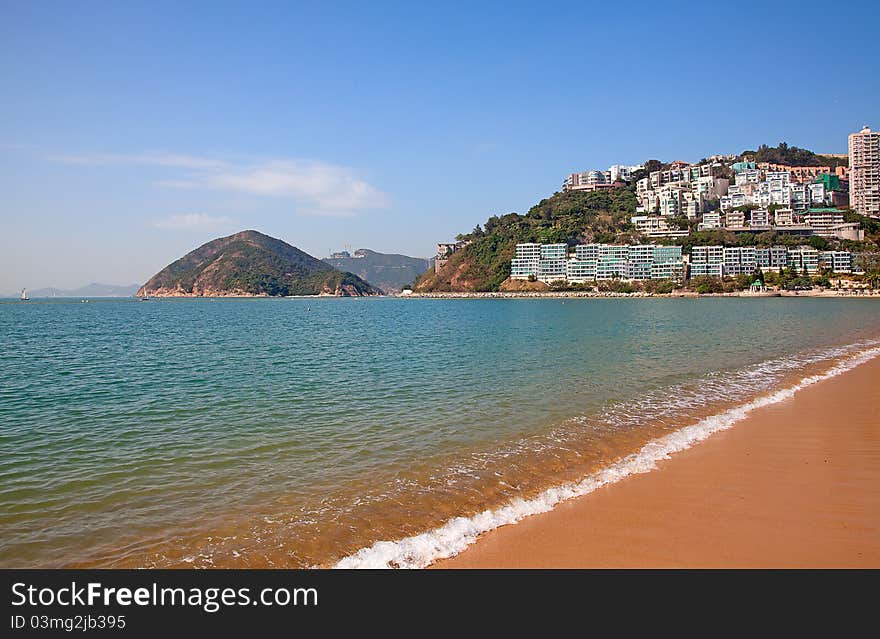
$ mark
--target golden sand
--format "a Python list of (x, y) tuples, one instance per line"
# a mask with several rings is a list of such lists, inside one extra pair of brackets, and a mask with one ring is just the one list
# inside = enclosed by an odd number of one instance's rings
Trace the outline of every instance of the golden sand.
[(441, 568), (648, 567), (880, 567), (880, 359), (875, 359), (839, 376), (807, 388), (786, 401), (755, 410), (746, 420), (675, 456), (650, 473), (632, 476), (584, 497), (561, 504), (555, 510), (491, 532), (455, 558), (437, 563)]

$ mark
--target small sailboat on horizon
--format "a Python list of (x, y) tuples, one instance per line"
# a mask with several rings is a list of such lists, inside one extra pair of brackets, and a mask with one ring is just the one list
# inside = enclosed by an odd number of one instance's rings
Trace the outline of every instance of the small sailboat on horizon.
[(20, 297), (20, 301), (29, 301), (30, 298), (27, 295), (26, 289), (24, 287), (21, 291)]

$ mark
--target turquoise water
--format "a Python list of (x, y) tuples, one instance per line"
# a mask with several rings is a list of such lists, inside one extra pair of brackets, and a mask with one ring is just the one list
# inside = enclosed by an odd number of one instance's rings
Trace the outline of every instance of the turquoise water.
[(814, 367), (866, 347), (880, 332), (880, 301), (867, 299), (713, 299), (457, 300), (374, 299), (161, 300), (0, 302), (0, 566), (281, 566), (324, 565), (376, 541), (415, 534), (461, 514), (468, 515), (615, 459), (653, 434), (676, 428), (698, 415), (766, 391)]

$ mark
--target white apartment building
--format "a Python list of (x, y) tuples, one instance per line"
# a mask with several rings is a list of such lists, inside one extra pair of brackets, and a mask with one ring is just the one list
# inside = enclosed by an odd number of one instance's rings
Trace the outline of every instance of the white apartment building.
[(561, 259), (543, 259), (540, 261), (537, 278), (540, 282), (549, 283), (565, 280), (567, 275), (567, 259), (563, 258)]
[(861, 131), (849, 135), (848, 141), (849, 149), (849, 162), (850, 206), (859, 213), (867, 216), (880, 217), (880, 131), (873, 131), (866, 125)]
[(573, 257), (569, 255), (565, 244), (547, 245), (528, 243), (517, 245), (514, 259), (511, 264), (511, 279), (528, 279), (532, 277), (546, 283), (550, 283), (565, 280), (575, 283), (614, 279), (635, 280), (662, 279), (681, 279), (684, 274), (684, 265), (680, 246), (642, 245), (620, 245), (598, 244), (580, 245), (575, 247)]
[(835, 236), (835, 230), (844, 225), (844, 218), (843, 213), (835, 211), (810, 210), (804, 216), (804, 220), (806, 224), (813, 228), (815, 234), (826, 237), (830, 237)]
[(810, 204), (819, 205), (829, 203), (829, 195), (826, 191), (825, 184), (821, 182), (816, 183), (810, 183), (806, 185), (810, 193)]
[(710, 275), (718, 277), (753, 273), (757, 268), (779, 270), (790, 266), (802, 273), (805, 265), (809, 274), (814, 274), (826, 267), (836, 273), (850, 273), (852, 269), (852, 253), (844, 251), (835, 251), (821, 252), (810, 246), (800, 246), (788, 248), (782, 246), (764, 247), (742, 247), (696, 246), (691, 249), (690, 272), (691, 277)]
[(542, 260), (559, 259), (566, 259), (568, 255), (568, 246), (564, 243), (557, 243), (553, 244), (540, 244), (540, 255)]
[(540, 244), (540, 255), (541, 257), (538, 270), (537, 279), (542, 282), (549, 283), (566, 279), (567, 271), (568, 247), (566, 243), (557, 243), (553, 244)]
[(760, 182), (762, 173), (759, 169), (745, 169), (735, 174), (735, 185), (739, 186), (747, 184), (756, 184)]
[(653, 263), (654, 245), (636, 245), (629, 247), (628, 260), (628, 271), (627, 275), (629, 279), (639, 279), (637, 280), (651, 279), (651, 267)]
[(644, 215), (631, 217), (631, 222), (639, 233), (646, 236), (654, 238), (665, 237), (683, 237), (689, 234), (688, 229), (681, 229), (671, 225), (668, 218), (660, 216)]
[(567, 261), (566, 279), (570, 282), (575, 283), (584, 283), (590, 281), (594, 281), (596, 277), (597, 260), (583, 260), (575, 258)]
[(623, 165), (612, 165), (608, 170), (608, 174), (612, 183), (620, 179), (628, 182), (632, 180), (635, 172), (644, 169), (644, 165), (633, 165), (629, 166)]
[(538, 276), (541, 258), (541, 244), (537, 243), (522, 243), (515, 246), (515, 256), (511, 263), (511, 279), (526, 279)]
[(755, 209), (750, 212), (749, 228), (758, 228), (766, 230), (770, 229), (771, 225), (769, 213), (766, 209)]
[(629, 279), (629, 271), (628, 267), (630, 246), (626, 245), (616, 245), (600, 244), (597, 264), (596, 277), (597, 280), (624, 279)]
[(747, 205), (752, 202), (751, 198), (743, 193), (737, 192), (735, 193), (729, 193), (720, 199), (720, 207), (722, 211), (728, 211), (731, 209)]
[(777, 209), (774, 213), (774, 222), (776, 226), (790, 226), (795, 224), (794, 212), (790, 209)]
[(776, 270), (781, 268), (785, 268), (788, 264), (788, 254), (787, 249), (783, 246), (775, 246), (767, 248), (759, 247), (755, 249), (755, 260), (758, 267), (764, 269), (772, 269)]
[(852, 273), (852, 253), (845, 251), (827, 251), (822, 253), (821, 261), (825, 268), (829, 268), (835, 273)]
[(718, 229), (722, 227), (721, 215), (719, 211), (711, 211), (703, 214), (702, 220), (698, 226), (698, 231), (707, 230)]
[(731, 210), (727, 212), (726, 217), (725, 228), (732, 229), (742, 229), (746, 228), (746, 213), (741, 210)]
[(788, 206), (797, 212), (802, 212), (808, 210), (811, 204), (811, 191), (807, 184), (792, 184), (788, 186), (789, 194), (788, 198), (789, 202)]
[(574, 173), (569, 175), (563, 182), (563, 191), (584, 190), (593, 190), (611, 185), (610, 175), (602, 171), (592, 170), (579, 173)]
[(802, 273), (805, 266), (808, 273), (813, 274), (819, 271), (820, 252), (815, 248), (808, 246), (791, 247), (788, 252), (789, 263), (790, 267)]
[(576, 259), (586, 261), (597, 261), (599, 257), (599, 244), (588, 244), (586, 245), (579, 245), (575, 247), (575, 251)]
[(637, 171), (645, 167), (642, 165), (612, 165), (607, 171), (591, 170), (579, 173), (574, 173), (567, 176), (563, 182), (563, 191), (592, 190), (611, 187), (615, 181), (622, 180), (628, 182), (633, 179), (633, 174)]
[(744, 274), (751, 274), (756, 270), (757, 266), (755, 247), (725, 247), (723, 250), (723, 274), (732, 276)]
[(663, 171), (656, 171), (637, 182), (637, 196), (639, 200), (639, 211), (650, 214), (657, 212), (661, 215), (672, 217), (683, 215), (695, 220), (703, 212), (707, 210), (709, 202), (727, 194), (729, 183), (728, 179), (716, 177), (714, 166), (707, 164), (679, 166)]
[(724, 249), (720, 246), (694, 246), (691, 251), (690, 264), (690, 273), (691, 277), (704, 276), (722, 277), (723, 273)]

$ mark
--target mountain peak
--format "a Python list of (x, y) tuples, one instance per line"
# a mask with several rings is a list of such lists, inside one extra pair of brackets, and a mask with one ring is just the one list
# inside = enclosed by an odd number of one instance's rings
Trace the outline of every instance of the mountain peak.
[(245, 230), (207, 242), (166, 267), (154, 276), (138, 291), (138, 295), (165, 296), (258, 296), (325, 295), (354, 296), (377, 294), (381, 292), (353, 274), (341, 271), (285, 242), (254, 230)]

